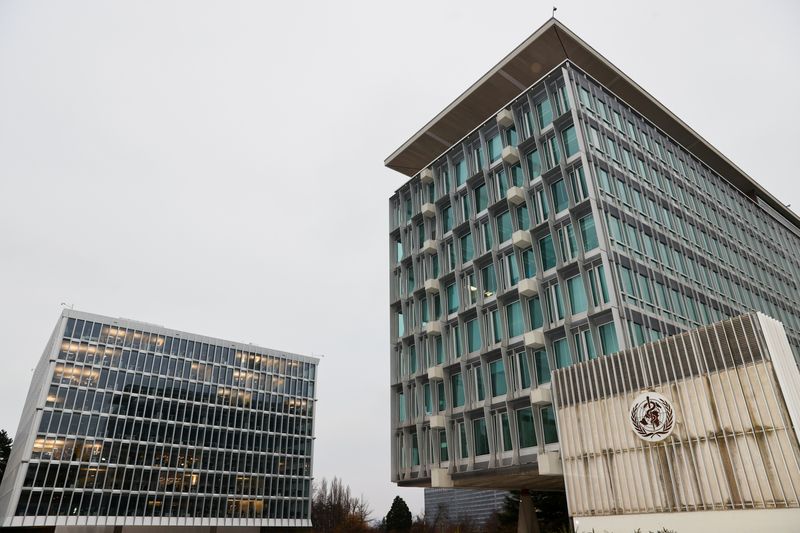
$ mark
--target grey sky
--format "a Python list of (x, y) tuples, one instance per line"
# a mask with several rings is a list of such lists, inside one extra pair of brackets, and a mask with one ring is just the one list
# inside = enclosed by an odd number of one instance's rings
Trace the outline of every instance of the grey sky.
[[(301, 353), (324, 354), (319, 376), (315, 477), (338, 476), (369, 500), (376, 518), (385, 514), (395, 493), (404, 496), (415, 513), (422, 510), (422, 490), (399, 490), (389, 483), (388, 365), (388, 197), (405, 179), (381, 165), (386, 156), (550, 17), (550, 3), (453, 1), (359, 2), (41, 2), (0, 0), (0, 329), (3, 369), (0, 373), (0, 427), (15, 432), (31, 373), (65, 300), (83, 310), (163, 324), (168, 327)], [(559, 2), (559, 18), (784, 202), (800, 209), (795, 159), (800, 86), (797, 69), (800, 11), (794, 2), (585, 2)]]

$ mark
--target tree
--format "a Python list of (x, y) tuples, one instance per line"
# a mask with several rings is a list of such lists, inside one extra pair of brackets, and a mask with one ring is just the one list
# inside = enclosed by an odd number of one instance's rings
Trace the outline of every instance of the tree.
[[(565, 492), (531, 492), (531, 499), (540, 528), (543, 533), (569, 530), (569, 518)], [(501, 533), (515, 531), (519, 515), (520, 495), (519, 491), (512, 491), (506, 497), (502, 509), (495, 514), (492, 519), (496, 526), (493, 530)]]
[(410, 530), (412, 525), (412, 515), (405, 501), (397, 495), (392, 503), (391, 507), (384, 520), (386, 530), (390, 532), (405, 532)]
[(10, 438), (5, 430), (0, 430), (0, 480), (1, 482), (8, 462), (11, 451), (11, 448), (14, 440)]
[(367, 503), (363, 498), (352, 497), (349, 486), (344, 485), (338, 478), (334, 477), (330, 484), (323, 478), (319, 485), (315, 487), (312, 503), (311, 517), (315, 532), (326, 533), (353, 532), (370, 531), (367, 522), (371, 512)]

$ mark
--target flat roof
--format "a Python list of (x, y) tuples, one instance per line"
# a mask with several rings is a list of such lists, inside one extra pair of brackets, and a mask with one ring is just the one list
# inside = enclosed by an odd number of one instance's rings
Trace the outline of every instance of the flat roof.
[(580, 68), (625, 101), (643, 116), (749, 197), (761, 199), (791, 223), (800, 229), (800, 217), (765, 189), (673, 113), (559, 21), (550, 19), (396, 150), (384, 162), (387, 167), (409, 176), (415, 175), (545, 75), (566, 60)]

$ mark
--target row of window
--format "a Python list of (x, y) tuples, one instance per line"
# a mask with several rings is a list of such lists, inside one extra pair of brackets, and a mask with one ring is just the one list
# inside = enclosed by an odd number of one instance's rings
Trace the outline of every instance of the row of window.
[[(551, 444), (558, 442), (558, 437), (554, 409), (551, 405), (539, 408), (527, 407), (510, 411), (495, 411), (487, 422), (485, 417), (453, 421), (451, 427), (449, 441), (446, 430), (427, 431), (423, 432), (423, 438), (427, 443), (428, 454), (425, 463), (430, 466), (449, 462), (452, 458), (457, 462), (472, 457), (478, 460), (491, 453), (501, 454), (516, 449), (520, 451), (537, 447), (538, 443)], [(419, 466), (424, 462), (420, 456), (420, 448), (417, 431), (413, 431), (407, 435), (401, 434), (397, 436), (399, 463), (401, 469)], [(536, 414), (539, 418), (539, 439), (534, 419)], [(406, 438), (411, 446), (406, 447)]]
[[(105, 345), (121, 347), (180, 357), (205, 362), (310, 379), (314, 379), (316, 367), (313, 363), (298, 361), (294, 359), (259, 353), (245, 352), (231, 348), (188, 339), (168, 336), (73, 318), (68, 318), (64, 334), (65, 340), (73, 339), (100, 343)], [(109, 356), (105, 347), (96, 347), (91, 355)]]
[(310, 514), (310, 481), (279, 478), (271, 489), (277, 497), (266, 498), (262, 496), (251, 497), (216, 495), (179, 495), (120, 493), (71, 490), (22, 490), (15, 515), (38, 516), (97, 516), (219, 518), (308, 519)]

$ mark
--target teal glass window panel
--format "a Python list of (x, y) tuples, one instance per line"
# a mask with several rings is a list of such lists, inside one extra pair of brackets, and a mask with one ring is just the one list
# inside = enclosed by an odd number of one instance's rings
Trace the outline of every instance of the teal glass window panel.
[(605, 274), (605, 270), (603, 265), (599, 265), (597, 268), (597, 272), (600, 285), (602, 300), (604, 303), (608, 303), (610, 301), (608, 289)]
[(442, 208), (442, 224), (443, 232), (446, 233), (452, 230), (454, 221), (453, 217), (452, 208), (449, 204), (448, 206)]
[(456, 181), (457, 187), (462, 185), (466, 182), (467, 176), (467, 163), (465, 159), (462, 159), (455, 163), (455, 169)]
[(404, 394), (402, 392), (397, 394), (398, 404), (398, 417), (400, 422), (404, 422), (406, 419), (406, 410)]
[(498, 191), (498, 195), (499, 199), (506, 198), (507, 192), (509, 187), (507, 174), (503, 169), (497, 172), (496, 176)]
[(506, 306), (506, 318), (509, 338), (517, 337), (523, 334), (524, 330), (524, 326), (521, 303), (517, 300)]
[(460, 358), (463, 354), (462, 337), (461, 339), (460, 329), (456, 324), (453, 328), (454, 350), (456, 358)]
[(415, 288), (415, 281), (414, 272), (413, 268), (409, 268), (407, 271), (407, 291), (409, 294), (413, 292)]
[(567, 338), (562, 338), (554, 341), (553, 344), (553, 349), (557, 368), (564, 368), (572, 364), (572, 360), (568, 343)]
[(497, 286), (495, 269), (494, 264), (489, 264), (481, 270), (481, 279), (485, 297), (492, 297), (497, 291)]
[(505, 211), (496, 217), (496, 221), (498, 234), (498, 242), (503, 243), (511, 238), (513, 231), (511, 216), (510, 211)]
[(584, 330), (582, 333), (583, 340), (587, 355), (589, 360), (596, 358), (597, 354), (595, 348), (593, 339), (590, 330)]
[(488, 139), (487, 143), (490, 160), (493, 162), (499, 159), (502, 153), (502, 140), (499, 134), (499, 132)]
[(435, 294), (433, 298), (434, 304), (434, 318), (436, 319), (440, 319), (442, 314), (441, 300), (441, 296), (439, 294)]
[(395, 241), (396, 255), (397, 261), (401, 260), (404, 256), (403, 246), (401, 241), (397, 240), (399, 241)]
[(432, 397), (431, 384), (426, 382), (423, 386), (423, 396), (425, 413), (431, 415), (433, 407), (432, 402)]
[(543, 268), (544, 270), (548, 270), (556, 266), (556, 256), (553, 244), (552, 236), (548, 234), (539, 241), (539, 245)]
[(464, 391), (464, 387), (461, 373), (456, 373), (451, 376), (452, 400), (452, 404), (454, 408), (461, 407), (464, 405), (465, 401)]
[(550, 366), (546, 351), (542, 350), (534, 351), (534, 362), (536, 374), (537, 384), (540, 385), (551, 382), (551, 377)]
[(540, 298), (537, 296), (528, 299), (528, 304), (531, 321), (531, 329), (537, 329), (543, 327), (543, 316), (540, 302)]
[(493, 239), (492, 234), (491, 227), (488, 221), (481, 224), (482, 235), (483, 234), (485, 250), (487, 251), (491, 249), (493, 245)]
[(558, 435), (554, 409), (552, 406), (548, 406), (541, 409), (542, 419), (542, 425), (544, 440), (545, 444), (558, 443)]
[(518, 143), (518, 135), (516, 130), (514, 126), (512, 126), (507, 129), (505, 133), (507, 145), (512, 146), (516, 146)]
[(614, 323), (610, 322), (611, 323), (604, 324), (598, 327), (598, 332), (600, 337), (602, 353), (605, 355), (611, 354), (619, 351), (616, 333)]
[(553, 160), (552, 161), (552, 166), (557, 166), (560, 162), (561, 152), (556, 137), (550, 137), (547, 142), (548, 142), (550, 152), (552, 155)]
[(523, 205), (518, 207), (516, 211), (518, 224), (518, 229), (522, 230), (530, 228), (530, 218), (529, 213), (527, 207)]
[(440, 413), (446, 410), (447, 402), (446, 403), (445, 385), (443, 381), (439, 381), (437, 384), (437, 389), (438, 409)]
[(475, 456), (485, 455), (489, 453), (489, 444), (485, 418), (475, 419), (473, 424), (475, 447)]
[(481, 340), (479, 322), (477, 319), (472, 319), (466, 323), (467, 331), (468, 345), (468, 349), (469, 353), (477, 352), (481, 347)]
[(523, 389), (529, 388), (531, 385), (531, 376), (530, 371), (529, 364), (526, 352), (525, 351), (516, 353), (518, 364), (519, 373), (520, 381), (520, 387)]
[(449, 461), (448, 444), (447, 446), (446, 432), (442, 430), (443, 431), (439, 431), (439, 455), (440, 461)]
[(468, 447), (467, 446), (467, 441), (466, 428), (464, 423), (459, 424), (460, 448), (460, 452), (461, 458), (467, 458), (469, 455)]
[(485, 399), (485, 395), (484, 382), (482, 374), (482, 369), (479, 365), (474, 368), (477, 401), (482, 401)]
[(538, 203), (538, 207), (541, 215), (541, 221), (546, 221), (549, 217), (549, 201), (544, 189), (539, 189), (537, 192)]
[(475, 196), (476, 210), (479, 213), (488, 208), (489, 201), (488, 194), (486, 185), (484, 184), (476, 188), (474, 192)]
[(517, 419), (519, 448), (527, 448), (535, 446), (537, 444), (533, 418), (532, 409), (528, 407), (516, 411)]
[(497, 397), (506, 394), (507, 388), (504, 365), (502, 359), (500, 359), (490, 363), (490, 379), (492, 396)]
[(526, 159), (528, 170), (529, 176), (531, 180), (541, 175), (542, 171), (541, 159), (539, 154), (537, 150), (533, 150), (526, 155)]
[(436, 364), (444, 364), (444, 347), (443, 340), (441, 335), (434, 336)]
[(417, 467), (420, 463), (419, 449), (418, 442), (418, 438), (415, 432), (412, 436), (412, 464)]
[(500, 417), (501, 419), (501, 427), (503, 443), (503, 451), (511, 451), (513, 448), (510, 429), (509, 418), (507, 413), (502, 413)]
[(421, 315), (423, 323), (427, 323), (429, 320), (429, 307), (427, 302), (427, 298), (422, 298), (420, 302)]
[(562, 131), (562, 139), (567, 157), (570, 157), (575, 154), (579, 151), (579, 148), (575, 126), (571, 126)]
[(565, 181), (566, 180), (560, 179), (552, 184), (551, 185), (551, 191), (556, 211), (556, 212), (560, 212), (568, 208), (569, 203)]
[(551, 123), (553, 118), (552, 109), (549, 99), (545, 98), (545, 99), (541, 101), (536, 104), (537, 116), (540, 129), (545, 127)]
[(456, 283), (446, 285), (447, 305), (448, 315), (457, 311), (459, 307), (459, 297)]
[(402, 337), (403, 336), (405, 335), (405, 328), (404, 317), (403, 313), (398, 313), (397, 315), (398, 329), (398, 336)]
[(512, 178), (512, 182), (515, 186), (522, 187), (524, 183), (524, 176), (522, 170), (521, 164), (516, 164), (510, 168)]
[(573, 314), (581, 313), (587, 310), (587, 306), (588, 304), (582, 276), (578, 275), (567, 280), (567, 285), (569, 297), (570, 307)]
[(408, 347), (409, 359), (409, 373), (413, 374), (417, 372), (417, 363), (416, 350), (414, 345)]
[(468, 233), (461, 237), (460, 242), (461, 249), (462, 263), (465, 263), (472, 260), (474, 257), (475, 250), (474, 249), (474, 241), (471, 233)]
[(584, 253), (594, 249), (599, 246), (595, 225), (594, 219), (592, 215), (581, 218), (579, 221), (581, 236), (583, 243)]
[(434, 278), (438, 278), (440, 274), (440, 270), (439, 259), (438, 253), (437, 253), (431, 256), (431, 264), (432, 274)]
[(519, 281), (520, 277), (519, 273), (519, 269), (516, 258), (513, 253), (505, 257), (508, 266), (508, 270), (509, 280), (510, 286), (515, 286)]
[(493, 335), (495, 343), (502, 341), (502, 330), (499, 311), (495, 309), (491, 311), (491, 317), (493, 328)]
[(522, 252), (523, 271), (524, 271), (525, 278), (531, 278), (535, 276), (536, 272), (535, 254), (532, 249), (527, 249)]

